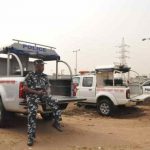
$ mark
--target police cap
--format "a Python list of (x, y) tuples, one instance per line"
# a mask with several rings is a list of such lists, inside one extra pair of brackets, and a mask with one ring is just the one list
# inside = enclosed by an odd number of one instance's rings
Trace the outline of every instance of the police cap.
[(43, 64), (45, 64), (43, 60), (41, 59), (36, 60), (34, 61), (34, 65)]

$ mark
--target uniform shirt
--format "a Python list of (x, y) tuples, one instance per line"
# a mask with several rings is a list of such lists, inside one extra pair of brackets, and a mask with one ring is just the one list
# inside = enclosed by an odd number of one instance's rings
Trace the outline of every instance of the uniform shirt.
[[(40, 90), (47, 91), (48, 88), (50, 88), (50, 85), (47, 75), (43, 73), (30, 72), (25, 78), (24, 85), (25, 85), (29, 88), (33, 89), (34, 90)], [(36, 94), (31, 93), (27, 93), (27, 96), (36, 95)]]

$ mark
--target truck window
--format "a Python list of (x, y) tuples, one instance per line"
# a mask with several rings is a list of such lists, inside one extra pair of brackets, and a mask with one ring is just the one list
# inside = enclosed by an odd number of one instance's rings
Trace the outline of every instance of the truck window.
[(143, 86), (150, 86), (150, 81), (149, 81), (145, 83), (144, 82)]
[(76, 77), (74, 78), (73, 79), (73, 83), (77, 84), (77, 87), (80, 83), (80, 77)]
[(84, 77), (83, 80), (82, 86), (85, 87), (91, 87), (93, 83), (93, 77)]

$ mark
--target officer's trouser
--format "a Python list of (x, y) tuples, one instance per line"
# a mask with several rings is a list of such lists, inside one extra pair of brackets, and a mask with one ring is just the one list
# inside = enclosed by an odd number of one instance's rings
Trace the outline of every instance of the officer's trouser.
[(61, 109), (60, 111), (57, 104), (54, 100), (50, 99), (47, 99), (46, 102), (51, 108), (53, 113), (53, 115), (55, 122), (59, 122), (61, 119)]
[[(31, 139), (35, 138), (36, 128), (36, 118), (38, 106), (38, 101), (39, 103), (40, 99), (39, 97), (30, 96), (32, 97), (27, 97), (28, 111), (28, 128), (27, 133), (28, 131), (28, 138)], [(59, 110), (57, 105), (55, 101), (52, 101), (48, 100), (47, 103), (52, 109), (53, 113), (53, 115), (55, 122), (59, 122), (61, 119), (61, 111)]]

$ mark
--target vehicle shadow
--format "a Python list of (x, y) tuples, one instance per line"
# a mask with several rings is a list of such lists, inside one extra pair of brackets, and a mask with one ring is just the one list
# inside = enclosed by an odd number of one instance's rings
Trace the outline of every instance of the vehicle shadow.
[[(114, 112), (110, 117), (115, 119), (128, 119), (139, 118), (143, 116), (148, 116), (148, 115), (150, 112), (150, 107), (146, 105), (134, 106), (127, 107), (123, 106), (121, 107), (117, 107)], [(99, 114), (96, 109), (96, 107), (92, 106), (86, 106), (79, 107), (75, 106), (71, 109), (67, 110), (64, 111), (62, 115), (70, 117), (75, 116), (81, 116), (89, 118), (103, 118), (106, 117)], [(18, 114), (15, 114), (8, 122), (6, 128), (18, 128), (16, 129), (21, 131), (27, 129), (27, 116)], [(51, 125), (53, 121), (45, 121), (40, 117), (38, 117), (37, 122), (37, 127), (39, 124), (39, 126), (41, 125), (45, 127), (47, 126), (51, 126)]]
[[(116, 107), (113, 113), (110, 117), (113, 118), (125, 119), (129, 119), (145, 116), (147, 115), (145, 109), (146, 111), (146, 108), (137, 106), (130, 106), (128, 107), (122, 106), (120, 107)], [(97, 118), (104, 117), (106, 116), (102, 116), (99, 114), (98, 113), (95, 106), (84, 106), (83, 108), (83, 106), (79, 108), (78, 107), (74, 107), (74, 109), (70, 110), (65, 112), (64, 114), (70, 116), (78, 116), (83, 115), (85, 117), (90, 117), (90, 118), (92, 117)], [(150, 109), (149, 110), (150, 112)]]
[[(16, 129), (18, 130), (16, 131), (22, 132), (27, 131), (27, 115), (19, 114), (14, 114), (16, 115), (12, 115), (14, 116), (8, 120), (7, 121), (7, 125), (2, 128), (6, 128), (8, 129), (10, 128), (15, 130)], [(44, 121), (41, 117), (37, 117), (37, 128), (41, 125), (45, 127), (45, 126), (49, 126), (50, 124), (50, 127), (53, 121), (52, 120), (50, 121)]]
[(144, 116), (148, 116), (148, 115), (150, 112), (150, 98), (148, 98), (143, 101), (145, 102), (142, 102), (135, 106), (131, 106), (125, 107), (126, 106), (117, 107), (117, 109), (115, 110), (113, 115), (111, 116), (114, 118), (125, 119), (129, 119), (136, 118)]
[(127, 107), (123, 106), (125, 107), (117, 107), (114, 112), (112, 116), (114, 118), (125, 119), (129, 119), (138, 118), (143, 116), (147, 116), (146, 115), (144, 108), (141, 108), (137, 106), (133, 106)]

